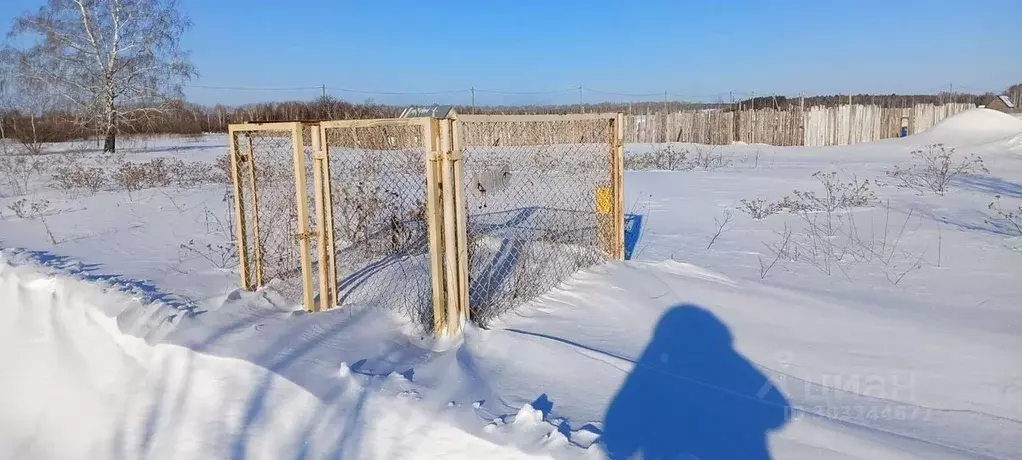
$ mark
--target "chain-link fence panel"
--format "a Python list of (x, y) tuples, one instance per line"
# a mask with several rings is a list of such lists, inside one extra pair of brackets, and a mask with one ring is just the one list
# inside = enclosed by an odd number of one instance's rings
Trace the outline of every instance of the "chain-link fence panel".
[(591, 116), (459, 116), (455, 123), (455, 148), (460, 148), (467, 218), (468, 279), (470, 316), (474, 322), (482, 324), (543, 293), (576, 271), (611, 257), (608, 247), (613, 231), (612, 204), (614, 128), (612, 116), (595, 115)]
[(246, 236), (244, 256), (247, 260), (247, 273), (242, 274), (243, 278), (247, 277), (253, 287), (270, 285), (287, 299), (299, 303), (304, 302), (303, 277), (301, 262), (301, 226), (296, 190), (294, 130), (290, 126), (282, 126), (278, 129), (261, 128), (250, 131), (239, 129), (232, 131), (238, 160), (238, 181), (235, 193), (240, 193), (244, 232)]
[(340, 305), (372, 304), (389, 306), (407, 314), (419, 325), (430, 327), (433, 321), (429, 247), (427, 237), (426, 159), (430, 144), (428, 118), (379, 121), (343, 121), (322, 123), (325, 145), (329, 153), (329, 178), (331, 190), (333, 227), (338, 287), (337, 300)]

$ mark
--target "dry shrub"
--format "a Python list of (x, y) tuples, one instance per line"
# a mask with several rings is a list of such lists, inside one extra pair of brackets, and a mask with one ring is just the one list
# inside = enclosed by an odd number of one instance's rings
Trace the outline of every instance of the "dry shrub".
[(676, 150), (670, 145), (660, 147), (654, 146), (652, 152), (641, 154), (630, 154), (625, 156), (623, 160), (625, 169), (632, 170), (665, 170), (669, 171), (688, 170), (692, 169), (693, 165), (688, 162), (688, 150)]
[(823, 194), (818, 196), (814, 191), (792, 191), (798, 200), (791, 200), (785, 197), (787, 203), (796, 210), (804, 210), (823, 211), (831, 213), (839, 209), (869, 206), (877, 202), (876, 196), (870, 187), (871, 182), (867, 180), (859, 181), (857, 177), (853, 175), (847, 181), (838, 176), (837, 172), (824, 173), (820, 170), (812, 175), (823, 185)]
[(8, 208), (12, 210), (17, 217), (27, 220), (32, 220), (39, 219), (48, 237), (52, 244), (56, 245), (58, 242), (54, 234), (50, 228), (46, 219), (47, 211), (49, 210), (50, 202), (44, 199), (36, 199), (30, 200), (23, 198), (9, 204)]
[(846, 179), (839, 176), (837, 172), (824, 173), (819, 171), (812, 175), (822, 184), (822, 192), (819, 196), (815, 191), (806, 191), (794, 190), (795, 199), (788, 195), (776, 202), (771, 202), (761, 199), (749, 200), (741, 199), (739, 209), (748, 214), (754, 219), (761, 219), (782, 211), (787, 211), (793, 213), (802, 213), (816, 211), (832, 214), (841, 209), (848, 209), (875, 205), (878, 200), (871, 188), (871, 180), (858, 180), (857, 176), (853, 175)]
[(231, 180), (231, 162), (229, 153), (221, 156), (217, 157), (214, 164), (215, 170), (218, 173), (221, 183), (229, 184)]
[(7, 207), (14, 212), (17, 217), (28, 220), (33, 220), (36, 218), (41, 216), (49, 207), (49, 201), (44, 199), (40, 200), (29, 200), (25, 198), (12, 202)]
[(217, 171), (217, 167), (206, 163), (188, 162), (178, 159), (155, 158), (143, 163), (124, 162), (113, 175), (114, 181), (121, 187), (129, 191), (133, 191), (150, 188), (165, 187), (172, 185), (180, 187), (194, 187), (212, 183), (226, 183), (226, 178)]
[(951, 182), (958, 176), (962, 174), (972, 174), (989, 173), (988, 169), (984, 166), (982, 158), (974, 154), (965, 155), (959, 161), (955, 157), (955, 148), (947, 148), (942, 144), (934, 144), (909, 152), (915, 162), (907, 166), (895, 166), (893, 170), (887, 172), (887, 176), (898, 181), (898, 186), (912, 189), (920, 192), (927, 189), (940, 195), (945, 194)]
[(52, 177), (54, 186), (67, 194), (71, 194), (78, 190), (85, 190), (92, 194), (94, 194), (101, 190), (108, 183), (108, 178), (104, 169), (97, 167), (86, 168), (78, 164), (58, 167)]
[(238, 248), (234, 236), (234, 222), (232, 210), (228, 204), (233, 200), (233, 194), (227, 190), (221, 200), (225, 205), (222, 209), (222, 216), (214, 212), (206, 205), (204, 212), (204, 219), (206, 235), (212, 236), (215, 240), (211, 242), (191, 239), (179, 246), (179, 258), (184, 259), (187, 254), (195, 255), (205, 260), (218, 269), (231, 269), (237, 267), (239, 262)]
[(789, 196), (785, 196), (775, 204), (778, 211), (783, 210), (794, 213), (798, 213), (813, 210), (812, 204), (793, 199)]
[(162, 158), (157, 158), (145, 163), (139, 163), (127, 162), (121, 165), (116, 172), (113, 173), (113, 179), (117, 185), (129, 191), (135, 191), (147, 188), (164, 187), (171, 185), (171, 180), (170, 173), (165, 162)]
[(28, 155), (4, 155), (0, 157), (0, 174), (11, 189), (14, 195), (25, 195), (28, 191), (29, 183), (31, 179), (45, 172), (46, 166), (43, 160), (37, 157)]
[(624, 159), (625, 170), (650, 170), (687, 171), (695, 169), (712, 170), (733, 166), (733, 161), (721, 153), (717, 153), (715, 146), (704, 150), (700, 147), (695, 147), (695, 155), (689, 150), (677, 150), (672, 145), (654, 146), (652, 151), (648, 153), (626, 155)]
[(222, 184), (227, 182), (227, 177), (218, 171), (218, 167), (207, 163), (191, 162), (186, 162), (178, 159), (176, 160), (171, 160), (168, 164), (171, 182), (175, 185), (181, 187), (194, 187), (206, 184)]
[(740, 200), (739, 210), (748, 214), (754, 219), (763, 219), (778, 212), (780, 209), (777, 203), (772, 203), (760, 198), (751, 201), (744, 199)]
[(995, 196), (995, 201), (990, 203), (987, 207), (998, 216), (998, 220), (986, 220), (989, 223), (1005, 229), (1009, 233), (1013, 233), (1018, 236), (1022, 237), (1022, 206), (1018, 206), (1017, 209), (1011, 209), (1010, 206), (1006, 208), (1001, 204), (1001, 196)]
[(713, 170), (733, 166), (733, 161), (725, 156), (721, 153), (715, 153), (716, 147), (711, 146), (707, 150), (697, 147), (695, 155), (691, 158), (691, 164), (692, 168), (700, 168), (704, 170)]

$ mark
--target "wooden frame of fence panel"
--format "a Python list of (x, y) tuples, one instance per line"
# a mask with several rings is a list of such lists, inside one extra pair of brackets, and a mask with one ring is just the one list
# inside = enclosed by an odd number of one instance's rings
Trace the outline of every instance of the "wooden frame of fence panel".
[(311, 237), (308, 210), (308, 186), (306, 177), (303, 132), (303, 123), (289, 123), (292, 134), (294, 168), (296, 189), (296, 198), (298, 221), (297, 237), (300, 250), (300, 261), (302, 273), (302, 288), (304, 305), (307, 310), (312, 311), (314, 307), (311, 258), (311, 249), (309, 240)]
[(328, 252), (328, 244), (327, 240), (330, 235), (326, 232), (325, 225), (326, 215), (324, 189), (324, 161), (325, 157), (322, 147), (321, 128), (316, 125), (310, 125), (310, 137), (313, 153), (313, 188), (314, 208), (318, 227), (316, 232), (317, 246), (317, 273), (319, 285), (319, 301), (317, 311), (325, 311), (330, 308)]
[[(244, 122), (246, 123), (234, 124), (229, 125), (229, 129), (240, 131), (247, 131), (251, 132), (260, 131), (277, 131), (288, 132), (293, 130), (295, 122)], [(302, 124), (296, 123), (300, 126)]]
[(452, 186), (455, 199), (455, 227), (457, 250), (458, 294), (463, 323), (468, 321), (470, 311), (468, 266), (467, 207), (464, 184), (461, 131), (460, 125), (456, 119), (451, 122), (453, 170), (453, 176), (454, 182)]
[(230, 125), (228, 130), (229, 140), (231, 175), (234, 197), (235, 216), (236, 222), (235, 235), (238, 248), (239, 260), (239, 268), (241, 275), (241, 287), (245, 290), (252, 290), (251, 280), (249, 275), (248, 252), (246, 241), (246, 224), (242, 192), (240, 168), (239, 162), (240, 160), (237, 148), (235, 125)]
[(427, 147), (426, 152), (426, 197), (427, 219), (427, 237), (429, 248), (430, 276), (432, 291), (433, 313), (433, 324), (434, 334), (440, 335), (445, 334), (448, 328), (446, 284), (444, 279), (443, 246), (442, 230), (444, 221), (442, 211), (440, 182), (441, 152), (441, 138), (440, 121), (435, 119), (429, 119), (427, 133), (424, 141)]
[(432, 119), (428, 118), (390, 118), (386, 119), (345, 120), (322, 121), (318, 125), (323, 129), (352, 128), (377, 127), (380, 126), (419, 126), (428, 131)]
[(446, 335), (452, 336), (461, 333), (463, 315), (460, 309), (460, 289), (458, 281), (459, 271), (457, 263), (457, 252), (456, 211), (454, 187), (457, 182), (454, 179), (454, 166), (452, 138), (452, 119), (443, 119), (439, 121), (440, 126), (441, 150), (441, 196), (443, 203), (443, 244), (445, 263), (445, 275), (447, 323)]
[(326, 311), (329, 307), (328, 285), (329, 281), (327, 263), (327, 235), (321, 226), (326, 213), (323, 195), (323, 163), (321, 158), (313, 157), (313, 204), (316, 217), (317, 227), (314, 233), (316, 238), (316, 257), (318, 261), (316, 268), (316, 273), (319, 289), (319, 302), (315, 304), (314, 311)]
[(258, 196), (256, 183), (257, 179), (254, 152), (254, 147), (250, 133), (246, 131), (246, 137), (248, 145), (248, 152), (247, 159), (250, 182), (250, 190), (253, 210), (252, 214), (253, 238), (253, 251), (255, 274), (255, 286), (258, 288), (264, 286), (263, 273), (263, 261), (260, 234)]
[(545, 122), (568, 121), (583, 121), (588, 120), (613, 119), (619, 114), (614, 113), (596, 113), (594, 114), (556, 114), (532, 115), (457, 115), (457, 120), (465, 122)]
[(624, 260), (625, 256), (624, 200), (623, 195), (623, 174), (624, 168), (623, 164), (624, 148), (624, 117), (622, 113), (618, 113), (611, 121), (612, 130), (611, 147), (611, 156), (612, 166), (611, 170), (614, 205), (613, 219), (614, 239), (614, 256), (619, 260)]
[(338, 297), (337, 292), (338, 286), (335, 242), (336, 236), (334, 230), (333, 207), (333, 191), (331, 175), (330, 154), (328, 140), (325, 129), (320, 128), (320, 142), (323, 149), (323, 182), (325, 206), (325, 216), (320, 229), (328, 235), (327, 241), (328, 292), (330, 307), (336, 306)]

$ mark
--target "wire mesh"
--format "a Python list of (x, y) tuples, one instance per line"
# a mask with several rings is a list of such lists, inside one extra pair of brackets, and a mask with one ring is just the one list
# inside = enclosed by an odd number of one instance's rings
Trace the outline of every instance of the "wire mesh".
[(257, 270), (261, 270), (261, 277), (264, 283), (272, 286), (287, 299), (300, 303), (303, 299), (300, 248), (297, 237), (300, 229), (295, 187), (293, 134), (291, 130), (269, 131), (234, 132), (237, 152), (242, 161), (239, 165), (239, 175), (247, 238), (246, 249), (250, 263), (249, 276), (255, 284)]
[(610, 198), (612, 127), (609, 118), (577, 119), (549, 121), (471, 121), (457, 120), (456, 134), (462, 152), (464, 191), (467, 213), (470, 318), (477, 323), (485, 324), (497, 316), (545, 292), (574, 272), (608, 258), (605, 248), (612, 231), (610, 217), (597, 200)]
[(325, 138), (330, 157), (330, 174), (339, 302), (345, 305), (362, 303), (387, 305), (409, 314), (416, 323), (425, 326), (432, 324), (431, 289), (426, 220), (426, 159), (428, 140), (428, 127), (416, 119), (372, 126), (325, 127)]

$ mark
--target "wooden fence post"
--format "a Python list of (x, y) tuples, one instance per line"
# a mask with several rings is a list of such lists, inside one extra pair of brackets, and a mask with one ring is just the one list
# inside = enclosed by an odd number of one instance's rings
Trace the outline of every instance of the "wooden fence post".
[(333, 206), (334, 206), (329, 147), (327, 129), (321, 127), (321, 141), (323, 161), (323, 182), (325, 206), (324, 222), (321, 223), (321, 230), (327, 234), (327, 258), (328, 272), (329, 302), (330, 306), (336, 306), (339, 298), (337, 294), (338, 285), (335, 242), (336, 236), (334, 229)]
[(612, 183), (614, 206), (613, 219), (614, 239), (614, 256), (619, 260), (624, 260), (625, 256), (624, 200), (623, 195), (623, 169), (624, 142), (623, 121), (624, 117), (623, 113), (619, 113), (610, 121), (613, 128), (611, 141), (612, 177)]
[(310, 253), (311, 249), (309, 240), (313, 236), (310, 232), (308, 197), (308, 187), (306, 175), (303, 133), (303, 123), (292, 123), (293, 156), (296, 190), (296, 200), (298, 219), (297, 239), (300, 251), (300, 260), (302, 275), (302, 287), (304, 306), (309, 311), (313, 311), (314, 306), (311, 258)]
[(247, 159), (250, 182), (250, 190), (252, 205), (253, 247), (253, 251), (255, 270), (255, 287), (261, 287), (264, 285), (262, 264), (263, 262), (261, 242), (260, 237), (259, 212), (257, 187), (256, 160), (254, 156), (254, 148), (251, 133), (246, 133), (246, 137), (248, 145), (248, 152)]
[(448, 328), (448, 319), (446, 307), (446, 288), (444, 266), (443, 224), (444, 218), (441, 200), (440, 167), (440, 160), (442, 155), (440, 121), (436, 119), (430, 119), (426, 139), (426, 191), (427, 235), (428, 239), (433, 310), (433, 330), (435, 335), (444, 335)]
[(315, 234), (317, 239), (317, 271), (319, 287), (319, 301), (317, 311), (324, 311), (330, 308), (330, 294), (331, 288), (329, 284), (328, 235), (326, 228), (326, 209), (324, 179), (324, 165), (325, 155), (322, 150), (321, 127), (313, 124), (310, 128), (310, 137), (313, 153), (313, 189), (314, 205), (317, 227)]
[(454, 172), (455, 153), (453, 149), (452, 134), (452, 120), (442, 118), (440, 122), (441, 144), (441, 192), (443, 203), (443, 243), (445, 259), (445, 275), (447, 324), (446, 335), (453, 336), (461, 332), (463, 314), (460, 310), (460, 289), (458, 279), (459, 270), (457, 260), (457, 222)]
[(456, 120), (451, 120), (452, 151), (453, 165), (453, 178), (452, 189), (455, 199), (455, 222), (456, 228), (458, 283), (459, 307), (461, 314), (461, 319), (463, 323), (468, 321), (470, 309), (468, 274), (468, 260), (467, 207), (465, 199), (465, 189), (463, 177), (463, 163), (461, 133), (460, 126)]
[(236, 132), (233, 126), (229, 126), (229, 141), (232, 184), (233, 188), (236, 225), (235, 234), (238, 250), (241, 279), (241, 287), (245, 290), (252, 290), (252, 286), (249, 271), (248, 251), (246, 237), (246, 222), (242, 192), (239, 154), (236, 141)]

